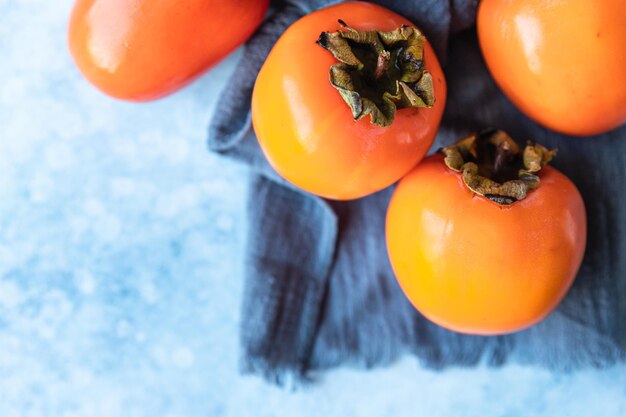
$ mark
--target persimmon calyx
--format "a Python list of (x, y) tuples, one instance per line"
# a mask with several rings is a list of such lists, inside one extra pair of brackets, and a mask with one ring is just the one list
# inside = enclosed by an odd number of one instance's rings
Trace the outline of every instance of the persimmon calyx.
[(444, 161), (447, 167), (462, 174), (463, 180), (466, 186), (475, 193), (483, 196), (501, 205), (510, 205), (517, 201), (524, 199), (529, 191), (538, 188), (540, 184), (539, 172), (556, 154), (557, 150), (550, 150), (529, 140), (523, 151), (519, 146), (509, 135), (500, 130), (489, 130), (479, 133), (471, 134), (453, 145), (441, 148), (439, 152), (445, 156)]
[(418, 29), (410, 26), (403, 26), (391, 32), (375, 31), (361, 31), (350, 28), (344, 21), (338, 20), (344, 30), (333, 32), (322, 32), (317, 43), (328, 51), (340, 62), (331, 66), (329, 76), (331, 85), (336, 88), (351, 110), (355, 120), (359, 120), (369, 114), (371, 123), (383, 127), (391, 125), (395, 117), (397, 109), (412, 107), (433, 107), (435, 100), (432, 76), (425, 68), (424, 59), (424, 51), (425, 37)]

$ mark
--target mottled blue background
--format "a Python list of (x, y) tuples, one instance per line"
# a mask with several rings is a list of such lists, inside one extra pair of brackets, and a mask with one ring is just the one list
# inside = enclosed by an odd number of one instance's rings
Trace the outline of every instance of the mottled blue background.
[(0, 263), (0, 416), (70, 417), (319, 416), (604, 416), (626, 416), (626, 366), (556, 375), (541, 369), (510, 366), (500, 369), (455, 369), (440, 373), (422, 370), (410, 356), (387, 368), (366, 372), (343, 368), (320, 375), (317, 383), (298, 392), (272, 387), (256, 377), (239, 376), (237, 330), (242, 286), (241, 254), (245, 235), (244, 204), (247, 170), (206, 152), (205, 129), (220, 89), (239, 57), (237, 53), (184, 91), (159, 102), (139, 105), (115, 101), (100, 94), (82, 80), (67, 54), (65, 35), (71, 0), (0, 0)]

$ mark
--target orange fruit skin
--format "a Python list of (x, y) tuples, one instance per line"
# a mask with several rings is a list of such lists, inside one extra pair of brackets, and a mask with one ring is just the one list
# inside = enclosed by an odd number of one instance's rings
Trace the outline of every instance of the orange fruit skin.
[(493, 77), (502, 90), (521, 111), (545, 127), (570, 135), (585, 136), (606, 132), (626, 122), (626, 10), (626, 0), (604, 0), (600, 1), (578, 0), (484, 0), (480, 3), (477, 19), (478, 35), (483, 56)]
[(215, 64), (247, 39), (261, 22), (268, 8), (269, 0), (159, 0), (77, 0), (72, 11), (68, 33), (69, 50), (78, 68), (85, 78), (103, 92), (113, 97), (133, 101), (145, 101), (160, 98), (181, 88)]
[(445, 106), (446, 86), (442, 70), (430, 44), (425, 45), (425, 67), (432, 74), (436, 99), (433, 108), (399, 109), (391, 127), (381, 127), (371, 124), (369, 116), (355, 122), (350, 109), (329, 81), (329, 69), (337, 61), (331, 54), (315, 43), (322, 31), (339, 31), (338, 19), (342, 19), (350, 26), (358, 30), (376, 30), (391, 31), (403, 25), (412, 25), (409, 21), (385, 8), (366, 2), (348, 2), (322, 9), (303, 17), (286, 30), (273, 48), (261, 70), (255, 85), (252, 100), (252, 117), (254, 129), (261, 147), (270, 164), (280, 175), (301, 189), (330, 199), (343, 200), (355, 199), (378, 191), (397, 181), (422, 159), (433, 142)]
[(466, 187), (460, 174), (446, 168), (441, 155), (435, 155), (426, 159), (400, 182), (391, 199), (386, 221), (386, 235), (389, 258), (400, 286), (413, 305), (428, 319), (448, 329), (463, 333), (482, 335), (506, 334), (526, 328), (545, 318), (560, 302), (572, 284), (583, 258), (586, 242), (586, 215), (583, 201), (575, 185), (557, 170), (548, 166), (541, 171), (539, 188), (529, 192), (526, 198), (507, 206), (502, 206), (474, 193)]

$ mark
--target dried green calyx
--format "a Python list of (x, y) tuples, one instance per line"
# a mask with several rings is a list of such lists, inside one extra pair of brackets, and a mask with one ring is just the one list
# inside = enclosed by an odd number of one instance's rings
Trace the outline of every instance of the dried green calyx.
[(343, 21), (338, 20), (345, 31), (323, 32), (316, 43), (329, 51), (340, 62), (330, 67), (330, 82), (339, 92), (352, 111), (355, 120), (359, 120), (369, 114), (373, 124), (380, 126), (389, 126), (393, 122), (397, 109), (412, 107), (432, 107), (435, 100), (432, 77), (424, 68), (424, 50), (425, 38), (418, 29), (408, 26), (403, 26), (391, 32), (373, 31), (358, 31), (347, 26)]
[(477, 134), (473, 134), (462, 139), (453, 145), (440, 149), (447, 167), (462, 174), (464, 183), (475, 193), (482, 195), (499, 204), (508, 205), (525, 198), (528, 192), (539, 187), (540, 180), (537, 174), (556, 154), (557, 150), (549, 150), (542, 146), (529, 141), (523, 151), (513, 139), (504, 132), (499, 130), (490, 130)]

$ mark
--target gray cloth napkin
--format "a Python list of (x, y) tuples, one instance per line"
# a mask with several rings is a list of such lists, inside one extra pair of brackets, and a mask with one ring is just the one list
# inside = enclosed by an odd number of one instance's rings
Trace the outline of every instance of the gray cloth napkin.
[(275, 2), (272, 14), (245, 47), (243, 57), (220, 101), (221, 106), (209, 126), (209, 145), (212, 150), (247, 163), (252, 169), (248, 206), (249, 232), (246, 253), (246, 277), (241, 328), (242, 363), (244, 372), (257, 373), (279, 384), (288, 379), (304, 380), (311, 372), (344, 364), (366, 368), (387, 364), (406, 352), (415, 355), (424, 366), (439, 369), (450, 365), (501, 364), (508, 362), (534, 364), (557, 370), (568, 370), (588, 366), (606, 366), (624, 358), (626, 342), (626, 301), (626, 209), (620, 201), (626, 185), (626, 127), (591, 138), (572, 138), (544, 129), (520, 113), (497, 88), (482, 61), (474, 28), (476, 0), (376, 1), (413, 21), (428, 36), (444, 66), (448, 84), (448, 101), (441, 128), (432, 151), (473, 131), (491, 127), (503, 128), (519, 141), (531, 139), (560, 151), (553, 165), (570, 177), (583, 193), (588, 213), (588, 244), (584, 261), (575, 283), (562, 304), (542, 323), (516, 334), (493, 337), (468, 336), (448, 331), (429, 322), (409, 304), (396, 282), (388, 262), (384, 236), (384, 219), (392, 187), (363, 199), (349, 202), (329, 201), (303, 193), (279, 178), (264, 160), (250, 125), (250, 97), (256, 74), (276, 39), (291, 23), (312, 10), (338, 1), (311, 1)]

